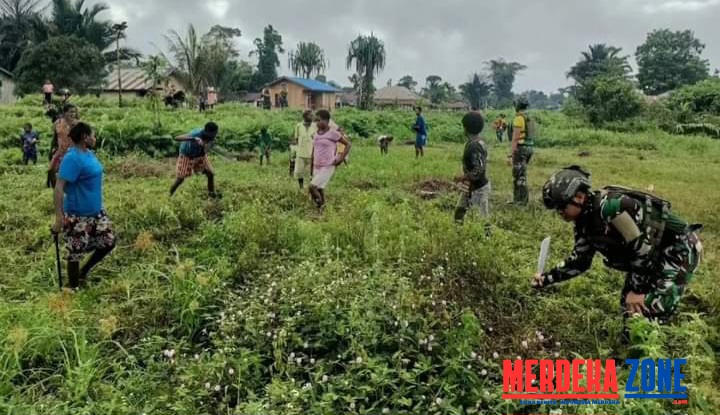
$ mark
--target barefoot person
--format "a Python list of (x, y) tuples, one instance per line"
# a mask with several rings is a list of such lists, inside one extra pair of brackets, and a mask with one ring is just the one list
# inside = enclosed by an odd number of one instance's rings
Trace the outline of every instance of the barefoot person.
[[(112, 224), (103, 207), (103, 167), (92, 150), (96, 140), (90, 125), (80, 122), (73, 126), (69, 133), (73, 144), (62, 159), (54, 196), (56, 220), (52, 230), (54, 234), (63, 233), (66, 246), (68, 250), (67, 267), (70, 289), (76, 289), (84, 284), (91, 269), (95, 266), (115, 248), (116, 239), (112, 229)], [(89, 259), (81, 268), (80, 262), (86, 253), (92, 253)]]
[[(342, 163), (350, 150), (351, 146), (351, 142), (336, 129), (331, 129), (330, 124), (331, 116), (329, 111), (325, 110), (321, 110), (317, 112), (316, 124), (317, 122), (317, 131), (314, 137), (313, 144), (312, 164), (313, 168), (312, 173), (312, 179), (310, 189), (310, 194), (318, 209), (322, 210), (326, 202), (325, 195), (325, 190), (335, 172), (336, 167)], [(337, 147), (338, 143), (342, 143), (345, 147), (341, 154), (337, 155)]]
[(178, 136), (175, 140), (182, 143), (180, 147), (179, 155), (176, 166), (176, 180), (170, 190), (170, 195), (173, 195), (186, 178), (191, 177), (193, 173), (206, 175), (207, 181), (208, 195), (212, 198), (217, 197), (214, 185), (214, 172), (207, 156), (207, 152), (217, 136), (219, 129), (218, 125), (213, 122), (208, 122), (204, 128), (199, 128), (194, 130), (189, 134)]

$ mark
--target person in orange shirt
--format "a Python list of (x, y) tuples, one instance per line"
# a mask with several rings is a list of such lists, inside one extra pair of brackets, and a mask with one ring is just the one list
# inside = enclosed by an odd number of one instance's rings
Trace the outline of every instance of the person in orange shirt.
[(496, 136), (499, 142), (502, 143), (503, 141), (503, 137), (507, 128), (507, 125), (506, 118), (505, 114), (500, 114), (498, 118), (495, 121), (493, 126), (496, 132)]

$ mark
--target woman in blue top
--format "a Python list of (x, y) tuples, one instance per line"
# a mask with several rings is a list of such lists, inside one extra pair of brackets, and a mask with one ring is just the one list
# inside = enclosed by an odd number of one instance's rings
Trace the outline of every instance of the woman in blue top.
[[(70, 288), (75, 289), (84, 284), (90, 270), (115, 248), (116, 241), (111, 222), (103, 208), (102, 193), (103, 168), (95, 155), (90, 149), (95, 145), (96, 139), (91, 127), (85, 123), (79, 122), (71, 129), (69, 134), (73, 144), (64, 157), (60, 165), (57, 183), (55, 189), (55, 205), (56, 219), (52, 230), (56, 234), (62, 232), (69, 253), (67, 266)], [(92, 251), (91, 257), (81, 269), (80, 262), (84, 255)]]

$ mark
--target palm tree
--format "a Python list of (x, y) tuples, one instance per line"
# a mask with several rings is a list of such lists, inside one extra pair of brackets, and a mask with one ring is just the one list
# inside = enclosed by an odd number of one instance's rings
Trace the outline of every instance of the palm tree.
[(379, 73), (385, 67), (386, 53), (383, 42), (372, 34), (368, 36), (360, 35), (350, 43), (346, 60), (346, 68), (350, 70), (353, 66), (360, 79), (359, 92), (359, 105), (361, 109), (369, 109), (372, 105), (372, 98), (374, 91), (373, 81), (375, 75)]
[(425, 97), (433, 103), (438, 103), (444, 99), (445, 93), (442, 83), (442, 78), (437, 75), (431, 75), (426, 78), (426, 87), (422, 89)]
[(46, 32), (45, 25), (41, 17), (42, 10), (40, 7), (41, 0), (0, 0), (0, 66), (13, 72), (23, 52), (36, 40), (36, 34)]
[(327, 67), (327, 63), (323, 50), (316, 44), (312, 42), (299, 42), (297, 46), (297, 50), (289, 52), (288, 67), (298, 76), (309, 79), (314, 75), (320, 75)]
[(472, 109), (476, 110), (486, 107), (487, 99), (490, 95), (492, 88), (486, 77), (482, 77), (478, 74), (474, 73), (471, 78), (470, 81), (459, 86), (462, 96), (470, 102)]
[(178, 75), (181, 81), (191, 92), (195, 94), (199, 93), (204, 78), (203, 75), (205, 69), (204, 64), (204, 54), (203, 45), (193, 25), (191, 23), (184, 38), (176, 31), (171, 31), (166, 37), (169, 46), (169, 50), (174, 58), (177, 67), (179, 71)]
[[(109, 6), (102, 3), (93, 4), (92, 7), (86, 7), (85, 0), (75, 0), (74, 4), (72, 0), (52, 0), (52, 13), (50, 22), (52, 29), (53, 35), (76, 36), (85, 40), (99, 49), (104, 55), (106, 62), (114, 62), (119, 58), (123, 60), (140, 58), (140, 53), (132, 49), (126, 48), (120, 48), (119, 52), (110, 49), (116, 41), (117, 34), (113, 29), (113, 23), (109, 20), (99, 20), (99, 15), (109, 10)], [(122, 33), (120, 38), (125, 39), (126, 34)]]
[(606, 75), (616, 75), (624, 77), (628, 75), (631, 69), (628, 60), (628, 56), (621, 56), (622, 49), (604, 44), (595, 44), (589, 46), (589, 50), (581, 52), (581, 60), (574, 65), (567, 73), (567, 77), (572, 78), (577, 84), (581, 84), (587, 80), (601, 74)]
[(501, 58), (499, 59), (487, 61), (486, 64), (491, 74), (491, 76), (495, 98), (495, 104), (499, 107), (507, 106), (512, 102), (513, 96), (512, 89), (517, 74), (528, 67), (524, 65), (516, 62), (507, 62)]

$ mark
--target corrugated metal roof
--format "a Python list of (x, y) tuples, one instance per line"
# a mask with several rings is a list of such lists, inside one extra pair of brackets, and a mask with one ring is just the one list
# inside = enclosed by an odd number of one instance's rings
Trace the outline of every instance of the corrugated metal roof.
[[(147, 74), (142, 69), (136, 68), (121, 68), (122, 86), (122, 91), (144, 91), (152, 88), (152, 83), (148, 78)], [(105, 79), (104, 88), (107, 91), (119, 91), (118, 74), (117, 68), (114, 68)]]
[(269, 84), (274, 85), (280, 82), (285, 81), (296, 83), (304, 88), (313, 92), (341, 92), (341, 90), (330, 85), (319, 81), (310, 79), (294, 77), (282, 77), (277, 80)]

